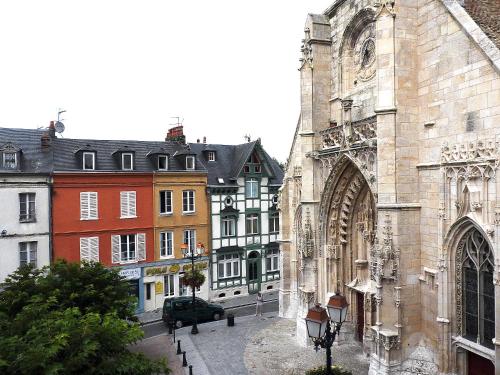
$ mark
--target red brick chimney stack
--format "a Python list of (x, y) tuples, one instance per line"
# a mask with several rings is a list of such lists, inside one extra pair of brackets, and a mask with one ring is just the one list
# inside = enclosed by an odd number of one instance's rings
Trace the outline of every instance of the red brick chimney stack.
[(179, 142), (184, 144), (185, 142), (185, 136), (183, 132), (183, 127), (184, 126), (180, 125), (172, 128), (168, 130), (167, 137), (166, 135), (165, 141), (169, 142)]

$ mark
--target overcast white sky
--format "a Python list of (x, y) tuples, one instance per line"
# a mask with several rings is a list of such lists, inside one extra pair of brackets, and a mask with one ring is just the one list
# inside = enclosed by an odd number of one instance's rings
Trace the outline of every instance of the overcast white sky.
[(193, 142), (206, 136), (209, 143), (241, 144), (246, 133), (254, 139), (261, 136), (264, 147), (273, 156), (284, 162), (288, 154), (299, 113), (299, 51), (307, 13), (322, 13), (333, 0), (196, 0), (89, 0), (83, 1), (17, 0), (0, 2), (0, 127), (33, 128), (47, 125), (56, 118), (58, 107), (68, 111), (63, 116), (66, 127), (64, 137), (115, 139), (162, 140), (175, 115), (183, 118), (188, 141)]

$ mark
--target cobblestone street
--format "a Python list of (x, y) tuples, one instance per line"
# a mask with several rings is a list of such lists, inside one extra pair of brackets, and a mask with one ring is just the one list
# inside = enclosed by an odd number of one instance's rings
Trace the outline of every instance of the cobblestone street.
[[(190, 334), (191, 327), (187, 327), (177, 330), (177, 338), (181, 340), (182, 350), (186, 352), (188, 364), (193, 366), (193, 374), (200, 375), (266, 375), (270, 374), (283, 375), (301, 375), (309, 368), (321, 365), (325, 362), (325, 353), (323, 349), (316, 353), (312, 347), (305, 348), (298, 345), (295, 340), (295, 321), (279, 318), (276, 312), (266, 313), (263, 317), (248, 316), (236, 318), (235, 327), (228, 327), (225, 320), (203, 324), (199, 325), (199, 334), (195, 336)], [(368, 371), (368, 359), (364, 356), (360, 347), (356, 342), (343, 341), (340, 345), (335, 345), (332, 349), (334, 364), (338, 364), (351, 371), (355, 375), (365, 375)], [(174, 350), (164, 349), (170, 363), (177, 364), (182, 356), (176, 356)], [(138, 350), (145, 351), (150, 345), (145, 341), (138, 344)], [(184, 372), (188, 374), (187, 367)]]

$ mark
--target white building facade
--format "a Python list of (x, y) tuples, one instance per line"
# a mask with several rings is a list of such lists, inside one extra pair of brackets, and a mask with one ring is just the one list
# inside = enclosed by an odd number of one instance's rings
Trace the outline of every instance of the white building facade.
[(278, 192), (282, 179), (282, 171), (277, 162), (270, 158), (261, 145), (259, 141), (236, 146), (220, 145), (192, 145), (199, 153), (208, 170), (208, 188), (211, 224), (210, 287), (209, 296), (210, 300), (224, 300), (232, 297), (278, 290), (280, 277), (279, 264), (279, 215), (277, 210)]
[[(6, 277), (17, 269), (21, 265), (29, 263), (39, 268), (50, 264), (50, 186), (51, 182), (50, 171), (50, 140), (45, 132), (34, 130), (8, 129), (0, 129), (0, 201), (2, 205), (2, 211), (0, 215), (0, 284), (4, 282)], [(9, 142), (1, 142), (2, 139)]]

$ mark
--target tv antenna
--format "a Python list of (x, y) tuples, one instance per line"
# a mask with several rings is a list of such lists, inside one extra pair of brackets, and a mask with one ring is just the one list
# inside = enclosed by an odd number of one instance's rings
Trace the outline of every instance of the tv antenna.
[(183, 120), (185, 119), (177, 116), (173, 116), (175, 117), (171, 117), (169, 118), (176, 119), (176, 122), (174, 123), (169, 124), (169, 125), (182, 126), (183, 124)]
[(60, 134), (61, 134), (64, 132), (65, 128), (65, 126), (62, 121), (61, 114), (66, 112), (66, 110), (60, 109), (59, 108), (57, 115), (57, 120), (55, 124), (54, 123), (55, 131)]

